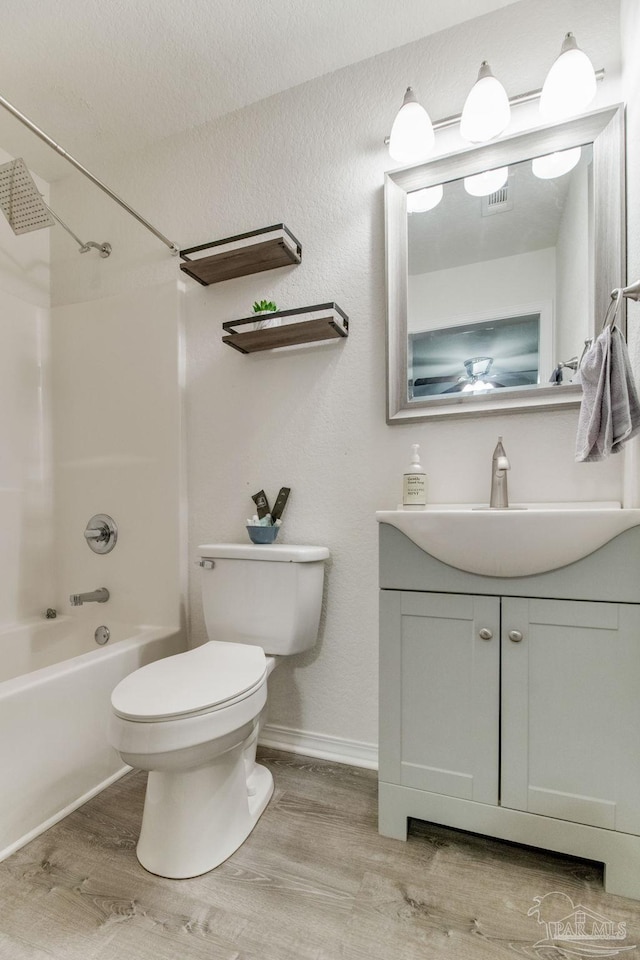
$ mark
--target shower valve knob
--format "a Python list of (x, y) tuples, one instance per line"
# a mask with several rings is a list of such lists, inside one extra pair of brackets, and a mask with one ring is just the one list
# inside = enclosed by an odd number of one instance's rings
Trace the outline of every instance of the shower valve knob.
[(92, 551), (99, 554), (105, 554), (111, 551), (114, 547), (117, 541), (117, 527), (113, 519), (109, 515), (100, 514), (94, 516), (90, 519), (84, 532), (85, 540)]
[(109, 535), (109, 531), (106, 525), (102, 525), (97, 528), (86, 527), (84, 535), (87, 540), (104, 541), (108, 539)]

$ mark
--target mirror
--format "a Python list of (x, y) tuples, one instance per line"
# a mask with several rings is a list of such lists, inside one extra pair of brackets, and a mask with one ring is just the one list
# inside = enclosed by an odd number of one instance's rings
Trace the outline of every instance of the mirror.
[(573, 378), (586, 341), (598, 334), (613, 289), (625, 284), (624, 163), (624, 108), (615, 106), (572, 120), (438, 158), (385, 176), (386, 253), (388, 313), (388, 422), (556, 408), (580, 403), (581, 388)]

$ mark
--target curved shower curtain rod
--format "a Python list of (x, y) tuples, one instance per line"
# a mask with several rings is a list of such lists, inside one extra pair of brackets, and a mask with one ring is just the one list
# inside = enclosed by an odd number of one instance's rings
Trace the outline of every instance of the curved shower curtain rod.
[(0, 96), (0, 105), (5, 109), (43, 141), (69, 162), (80, 172), (124, 209), (169, 248), (174, 256), (179, 254), (179, 248), (109, 188), (23, 114), (4, 98)]

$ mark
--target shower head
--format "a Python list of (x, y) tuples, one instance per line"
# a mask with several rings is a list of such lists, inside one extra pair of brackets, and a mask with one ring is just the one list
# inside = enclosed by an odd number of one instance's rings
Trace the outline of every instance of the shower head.
[(41, 196), (31, 175), (22, 158), (18, 158), (0, 165), (0, 207), (15, 234), (18, 235), (54, 225), (54, 220)]
[(111, 254), (111, 245), (105, 242), (101, 244), (91, 241), (83, 243), (58, 215), (51, 210), (41, 196), (33, 179), (22, 158), (18, 158), (0, 165), (0, 207), (13, 231), (17, 235), (51, 226), (57, 222), (78, 242), (81, 253), (85, 253), (94, 248), (98, 250), (101, 257), (106, 258)]

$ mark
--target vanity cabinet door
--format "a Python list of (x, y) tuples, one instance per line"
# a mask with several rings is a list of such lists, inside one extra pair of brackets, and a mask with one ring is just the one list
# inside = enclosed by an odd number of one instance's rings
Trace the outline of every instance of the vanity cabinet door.
[(640, 755), (637, 745), (640, 726), (640, 605), (505, 598), (503, 602), (502, 641), (502, 746), (501, 801), (503, 806), (619, 831), (640, 834)]
[(500, 599), (491, 597), (383, 590), (381, 594), (380, 710), (380, 779), (391, 783), (460, 798), (492, 804), (498, 803), (499, 721)]

